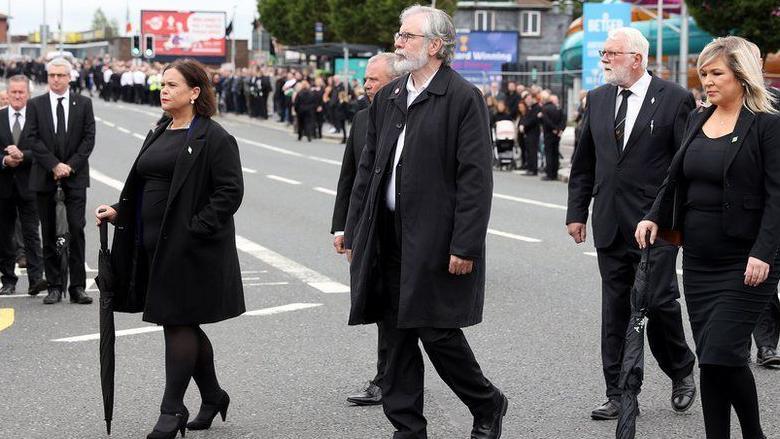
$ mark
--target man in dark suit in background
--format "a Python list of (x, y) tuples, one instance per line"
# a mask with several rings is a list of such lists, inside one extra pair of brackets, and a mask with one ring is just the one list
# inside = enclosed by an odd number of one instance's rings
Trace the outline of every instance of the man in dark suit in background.
[(545, 181), (557, 181), (559, 165), (559, 151), (560, 139), (566, 124), (566, 119), (562, 110), (558, 107), (556, 95), (551, 95), (547, 90), (542, 93), (542, 102), (541, 115), (540, 120), (543, 128), (545, 161), (545, 174), (541, 179)]
[(57, 184), (61, 186), (64, 193), (70, 239), (69, 255), (70, 285), (69, 290), (71, 303), (88, 304), (93, 301), (85, 292), (86, 279), (85, 266), (85, 224), (86, 188), (90, 185), (88, 159), (94, 147), (95, 137), (95, 125), (91, 99), (72, 93), (68, 87), (68, 80), (72, 66), (67, 60), (58, 57), (47, 64), (49, 92), (30, 100), (29, 110), (30, 138), (36, 162), (30, 174), (30, 188), (37, 192), (38, 210), (41, 221), (46, 276), (49, 283), (49, 292), (43, 304), (52, 304), (61, 301), (63, 280), (69, 273), (61, 273), (56, 248), (56, 202)]
[[(364, 108), (355, 114), (345, 149), (339, 178), (332, 222), (331, 232), (334, 236), (333, 244), (337, 253), (342, 254), (347, 253), (344, 244), (344, 231), (352, 188), (357, 172), (357, 167), (366, 141), (368, 108)], [(368, 60), (365, 72), (365, 78), (364, 89), (370, 103), (379, 90), (399, 75), (394, 68), (395, 55), (391, 53), (382, 53), (374, 56)], [(381, 388), (381, 379), (386, 362), (386, 343), (382, 336), (382, 324), (378, 321), (378, 350), (377, 373), (361, 392), (348, 396), (346, 401), (358, 405), (372, 405), (381, 404), (382, 397)]]
[[(618, 386), (625, 337), (630, 315), (630, 293), (641, 254), (633, 236), (636, 226), (652, 205), (674, 154), (680, 146), (688, 115), (696, 107), (691, 93), (673, 83), (650, 75), (646, 70), (649, 42), (634, 28), (621, 28), (611, 31), (604, 46), (601, 62), (607, 84), (590, 91), (581, 137), (572, 161), (566, 222), (569, 234), (577, 244), (585, 241), (589, 205), (593, 197), (593, 231), (602, 283), (602, 318), (601, 351), (608, 401), (591, 412), (592, 419), (617, 419), (619, 411), (621, 391)], [(647, 332), (650, 348), (662, 369), (672, 380), (671, 406), (677, 412), (686, 411), (692, 406), (696, 393), (693, 371), (695, 357), (685, 342), (675, 266), (678, 250), (677, 246), (667, 243), (656, 245), (650, 253), (653, 266), (653, 287), (650, 292)]]
[(33, 158), (30, 141), (27, 137), (30, 131), (27, 122), (27, 103), (29, 96), (29, 79), (21, 74), (8, 78), (7, 85), (10, 105), (0, 111), (0, 146), (2, 146), (0, 170), (0, 273), (2, 277), (2, 286), (0, 295), (14, 294), (17, 277), (14, 272), (14, 261), (16, 256), (14, 234), (17, 215), (20, 219), (23, 243), (27, 262), (28, 294), (35, 295), (47, 288), (47, 284), (43, 277), (43, 262), (35, 194), (29, 190), (29, 176)]
[(519, 123), (523, 136), (526, 154), (526, 160), (524, 164), (526, 171), (523, 175), (530, 176), (538, 176), (538, 157), (541, 129), (541, 124), (538, 115), (541, 111), (541, 107), (533, 93), (529, 93), (525, 96), (524, 101), (528, 110), (525, 116), (521, 119)]

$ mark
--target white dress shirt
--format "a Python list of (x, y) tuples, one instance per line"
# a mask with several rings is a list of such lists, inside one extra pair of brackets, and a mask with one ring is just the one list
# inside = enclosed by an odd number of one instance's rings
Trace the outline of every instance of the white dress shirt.
[(111, 76), (113, 75), (113, 71), (109, 68), (104, 71), (103, 74), (104, 83), (109, 83), (110, 81)]
[[(398, 138), (395, 153), (391, 178), (388, 183), (386, 189), (386, 205), (389, 210), (395, 211), (396, 203), (395, 195), (396, 177), (396, 170), (405, 144), (406, 124), (404, 124), (404, 127)], [(421, 92), (427, 88), (432, 80), (438, 72), (430, 77), (416, 90), (410, 74), (406, 84), (406, 88), (408, 93), (407, 98), (407, 110)]]
[(15, 113), (20, 113), (19, 122), (21, 130), (25, 129), (24, 128), (26, 117), (26, 106), (19, 110), (14, 110), (9, 104), (8, 109), (9, 128), (12, 130), (16, 119)]
[(139, 70), (136, 70), (133, 74), (133, 83), (141, 85), (145, 84), (146, 80), (146, 76), (144, 72)]
[(65, 122), (67, 131), (67, 124), (69, 116), (69, 109), (70, 105), (69, 98), (69, 89), (62, 95), (58, 95), (51, 91), (49, 92), (51, 109), (52, 113), (53, 123), (54, 132), (56, 133), (57, 129), (57, 110), (58, 98), (63, 97), (62, 103), (64, 110)]
[(120, 85), (123, 86), (129, 85), (133, 86), (133, 73), (130, 71), (126, 71), (121, 74), (120, 79)]
[[(628, 97), (627, 109), (625, 123), (625, 129), (623, 139), (623, 145), (621, 145), (621, 149), (625, 147), (629, 138), (646, 95), (652, 79), (651, 75), (646, 70), (642, 77), (627, 89), (633, 93)], [(625, 88), (618, 87), (615, 110), (615, 116), (616, 118), (623, 98), (620, 94)]]

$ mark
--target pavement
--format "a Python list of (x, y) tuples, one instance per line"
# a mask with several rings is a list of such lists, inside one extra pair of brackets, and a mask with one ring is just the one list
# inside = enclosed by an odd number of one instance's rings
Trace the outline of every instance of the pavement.
[[(217, 419), (210, 431), (186, 433), (188, 438), (374, 439), (392, 437), (392, 428), (379, 407), (352, 407), (344, 399), (375, 374), (376, 330), (372, 325), (348, 327), (348, 265), (333, 249), (329, 228), (343, 146), (331, 139), (300, 142), (281, 124), (230, 116), (216, 118), (238, 139), (246, 187), (243, 203), (235, 218), (248, 314), (203, 327), (214, 345), (218, 378), (232, 400), (226, 424)], [(509, 439), (530, 438), (591, 439), (614, 437), (615, 422), (589, 420), (590, 410), (605, 400), (600, 361), (600, 281), (591, 242), (576, 246), (564, 232), (566, 185), (496, 171), (492, 215), (487, 244), (487, 286), (483, 323), (464, 330), (487, 377), (505, 392), (510, 401), (503, 437)], [(38, 297), (0, 297), (0, 439), (62, 439), (105, 438), (98, 360), (98, 305), (42, 305)], [(139, 314), (118, 314), (116, 401), (112, 438), (144, 438), (156, 420), (164, 384), (164, 346), (161, 328), (141, 321)], [(90, 214), (99, 203), (114, 203), (145, 136), (159, 116), (159, 109), (93, 100), (98, 128), (96, 146), (91, 158), (92, 184), (88, 191), (87, 264), (89, 279), (96, 275), (98, 234)], [(700, 402), (685, 414), (674, 414), (668, 401), (672, 385), (649, 355), (636, 437), (657, 439), (705, 437)], [(468, 411), (440, 379), (426, 359), (425, 406), (430, 439), (467, 438), (473, 421)], [(753, 367), (766, 436), (779, 438), (780, 388), (776, 385), (780, 372)], [(196, 413), (201, 400), (193, 383), (184, 399), (192, 414)], [(690, 328), (685, 317), (685, 330), (691, 347)], [(733, 416), (734, 437), (739, 437), (737, 421)], [(27, 291), (24, 275), (17, 289)], [(90, 282), (90, 295), (99, 294)]]

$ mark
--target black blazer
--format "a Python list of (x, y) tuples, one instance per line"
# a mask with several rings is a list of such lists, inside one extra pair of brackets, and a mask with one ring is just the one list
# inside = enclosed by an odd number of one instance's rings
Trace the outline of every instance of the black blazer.
[(347, 215), (349, 207), (351, 193), (355, 178), (357, 174), (357, 165), (360, 161), (360, 157), (366, 142), (366, 137), (368, 118), (368, 107), (356, 113), (350, 131), (343, 157), (340, 174), (338, 182), (336, 199), (333, 214), (331, 230), (331, 234), (336, 232), (345, 230)]
[(56, 157), (57, 144), (55, 136), (54, 123), (50, 102), (49, 93), (43, 94), (28, 101), (28, 108), (26, 125), (29, 125), (29, 134), (35, 158), (35, 162), (30, 174), (30, 189), (37, 192), (52, 191), (56, 189), (56, 183), (53, 178), (52, 169), (61, 162), (70, 166), (73, 170), (73, 174), (61, 183), (70, 188), (84, 188), (89, 187), (90, 183), (88, 160), (94, 147), (95, 141), (95, 124), (91, 99), (71, 92), (69, 98), (70, 105), (67, 124), (67, 143), (64, 157)]
[[(190, 324), (214, 322), (237, 316), (245, 311), (242, 281), (235, 239), (234, 215), (242, 201), (244, 186), (238, 147), (235, 138), (210, 118), (197, 118), (186, 142), (177, 157), (155, 255), (147, 255), (152, 263), (147, 265), (140, 237), (140, 211), (143, 183), (134, 163), (127, 178), (118, 203), (114, 207), (117, 211), (111, 257), (116, 276), (115, 295), (115, 309), (126, 312), (144, 311), (143, 320), (163, 324)], [(161, 135), (171, 120), (166, 118), (156, 129), (148, 133), (138, 157)]]
[[(766, 113), (754, 113), (743, 107), (735, 127), (723, 170), (723, 205), (722, 228), (726, 236), (755, 241), (749, 255), (772, 265), (780, 243), (780, 116)], [(683, 209), (686, 193), (686, 183), (683, 173), (683, 162), (688, 146), (714, 111), (715, 105), (708, 108), (701, 108), (692, 115), (687, 127), (683, 145), (674, 158), (667, 176), (650, 211), (645, 218), (656, 222), (661, 228), (682, 231)]]
[[(23, 154), (24, 158), (21, 164), (14, 168), (8, 167), (3, 169), (0, 164), (0, 198), (8, 198), (12, 196), (14, 185), (21, 196), (32, 196), (29, 186), (29, 175), (34, 159), (30, 141), (28, 137), (29, 133), (29, 120), (26, 118), (29, 113), (29, 105), (25, 110), (25, 124), (22, 130), (17, 146)], [(5, 148), (14, 143), (8, 116), (10, 106), (0, 110), (0, 163), (6, 155)]]
[(633, 243), (636, 225), (650, 209), (674, 155), (682, 142), (688, 115), (695, 107), (695, 102), (691, 93), (672, 82), (653, 77), (625, 147), (622, 152), (617, 143), (614, 132), (617, 91), (617, 86), (607, 84), (590, 91), (587, 98), (588, 103), (578, 144), (572, 158), (566, 224), (587, 222), (589, 214), (588, 208), (593, 197), (593, 230), (595, 247), (602, 248), (609, 246), (620, 233), (627, 243)]

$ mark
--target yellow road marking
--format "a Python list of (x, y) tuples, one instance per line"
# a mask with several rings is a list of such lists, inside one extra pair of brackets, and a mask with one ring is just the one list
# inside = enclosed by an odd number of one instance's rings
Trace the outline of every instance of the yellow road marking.
[(11, 326), (14, 322), (14, 309), (8, 308), (6, 309), (0, 309), (0, 331), (1, 331)]

